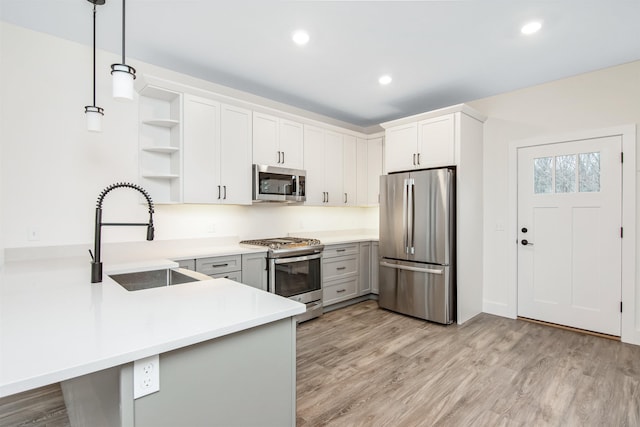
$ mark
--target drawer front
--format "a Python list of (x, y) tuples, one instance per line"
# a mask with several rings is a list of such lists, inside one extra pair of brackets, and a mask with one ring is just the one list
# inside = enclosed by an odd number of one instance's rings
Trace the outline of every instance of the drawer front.
[(325, 246), (323, 253), (323, 258), (332, 258), (340, 256), (346, 256), (357, 255), (359, 252), (359, 246), (358, 242), (353, 244), (335, 245)]
[(236, 255), (234, 256), (230, 256), (206, 258), (196, 259), (196, 271), (212, 276), (222, 273), (241, 270), (241, 255)]
[(325, 306), (353, 298), (358, 296), (358, 292), (357, 277), (335, 283), (323, 287), (323, 305)]
[(195, 271), (195, 260), (193, 259), (188, 259), (186, 260), (180, 260), (176, 261), (179, 265), (180, 268), (183, 268)]
[(225, 278), (241, 283), (242, 278), (241, 271), (232, 271), (234, 272), (220, 273), (212, 275), (210, 275), (214, 278)]
[(349, 257), (340, 257), (323, 260), (323, 282), (344, 278), (357, 275), (358, 271), (358, 262), (356, 256), (351, 256)]

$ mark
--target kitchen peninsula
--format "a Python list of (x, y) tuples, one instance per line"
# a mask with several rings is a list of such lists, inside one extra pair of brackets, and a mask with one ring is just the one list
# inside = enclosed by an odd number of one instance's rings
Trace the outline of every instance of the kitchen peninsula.
[[(71, 425), (120, 425), (124, 426), (195, 425), (206, 423), (225, 424), (295, 425), (295, 321), (292, 317), (304, 311), (304, 305), (227, 279), (213, 279), (165, 287), (129, 292), (107, 276), (115, 268), (106, 264), (103, 282), (91, 284), (88, 257), (73, 257), (10, 261), (0, 268), (0, 325), (0, 397), (57, 382), (62, 383)], [(133, 361), (159, 354), (159, 391), (134, 400)], [(149, 259), (125, 266), (131, 271), (178, 267), (176, 262)]]

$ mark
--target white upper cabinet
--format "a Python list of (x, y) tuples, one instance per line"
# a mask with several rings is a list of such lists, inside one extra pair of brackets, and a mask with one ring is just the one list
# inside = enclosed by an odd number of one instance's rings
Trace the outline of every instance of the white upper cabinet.
[(184, 185), (184, 203), (215, 203), (217, 199), (217, 191), (219, 184), (219, 175), (218, 171), (220, 162), (220, 103), (208, 99), (184, 94), (184, 119), (183, 130), (184, 147), (183, 151), (184, 173), (183, 181)]
[(358, 172), (357, 165), (358, 161), (357, 150), (357, 137), (350, 135), (343, 135), (343, 191), (344, 195), (343, 202), (343, 206), (355, 206), (359, 204), (357, 199), (358, 189)]
[(368, 140), (367, 145), (367, 193), (367, 198), (366, 205), (370, 206), (379, 204), (379, 199), (380, 177), (383, 173), (383, 138), (379, 137)]
[(416, 166), (415, 162), (417, 151), (418, 129), (417, 123), (409, 123), (390, 128), (386, 130), (385, 152), (385, 164), (387, 172), (406, 170), (412, 169)]
[(251, 110), (223, 104), (221, 108), (220, 171), (220, 183), (223, 192), (219, 203), (234, 204), (252, 204), (252, 114)]
[(223, 104), (206, 98), (184, 94), (184, 133), (183, 137), (184, 183), (184, 203), (242, 204), (251, 204), (251, 141), (252, 115), (250, 110)]
[(289, 168), (302, 169), (303, 165), (303, 125), (289, 120), (258, 112), (253, 112), (253, 163)]
[(385, 159), (387, 172), (447, 166), (455, 165), (454, 113), (388, 128), (386, 132)]
[(306, 205), (337, 206), (344, 206), (343, 177), (344, 158), (343, 145), (343, 135), (317, 127), (304, 125), (304, 166), (306, 170)]
[(418, 123), (418, 149), (416, 162), (418, 168), (427, 168), (455, 165), (454, 116), (450, 114), (444, 116), (423, 120)]
[(379, 183), (382, 172), (382, 161), (383, 137), (368, 139), (357, 138), (357, 206), (376, 206), (379, 202)]

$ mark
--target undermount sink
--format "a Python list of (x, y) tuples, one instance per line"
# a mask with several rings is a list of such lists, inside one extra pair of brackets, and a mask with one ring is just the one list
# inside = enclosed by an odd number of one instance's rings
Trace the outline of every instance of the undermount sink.
[(109, 275), (109, 277), (129, 291), (135, 291), (159, 287), (169, 286), (210, 279), (204, 275), (180, 268), (174, 269), (163, 269), (147, 271), (143, 271)]

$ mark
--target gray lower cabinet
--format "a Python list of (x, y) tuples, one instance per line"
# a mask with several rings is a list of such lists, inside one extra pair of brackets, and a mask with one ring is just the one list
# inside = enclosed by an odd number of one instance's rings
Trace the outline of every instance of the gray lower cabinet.
[(204, 258), (195, 259), (196, 271), (217, 278), (226, 277), (231, 278), (232, 273), (238, 273), (233, 275), (241, 278), (241, 273), (242, 267), (241, 262), (241, 255), (233, 255), (229, 256), (225, 256)]
[(267, 283), (268, 277), (266, 259), (266, 252), (259, 252), (247, 254), (180, 260), (177, 261), (180, 267), (196, 271), (210, 276), (214, 278), (225, 278), (257, 288), (262, 290), (267, 291)]
[(337, 245), (327, 245), (323, 253), (322, 269), (323, 279), (323, 306), (327, 306), (359, 296), (359, 284), (358, 286), (360, 248), (358, 242), (353, 244)]
[(195, 259), (188, 259), (184, 260), (178, 260), (176, 261), (179, 265), (180, 268), (182, 268), (194, 271), (196, 270), (195, 265)]
[(161, 354), (159, 359), (160, 391), (133, 400), (133, 362), (62, 382), (62, 387), (71, 426), (169, 427), (186, 426), (296, 426), (296, 356), (295, 352), (296, 322), (291, 317), (282, 320)]
[(371, 262), (370, 266), (371, 266), (370, 272), (371, 276), (370, 278), (371, 282), (371, 292), (377, 295), (379, 292), (379, 242), (372, 242), (371, 247)]
[(242, 255), (242, 278), (241, 283), (266, 291), (267, 291), (268, 276), (267, 267), (266, 253), (262, 252), (263, 253), (245, 254)]
[(371, 242), (362, 242), (359, 249), (360, 272), (358, 280), (359, 285), (358, 289), (358, 293), (360, 296), (365, 295), (371, 293), (371, 262), (372, 264), (371, 255)]

